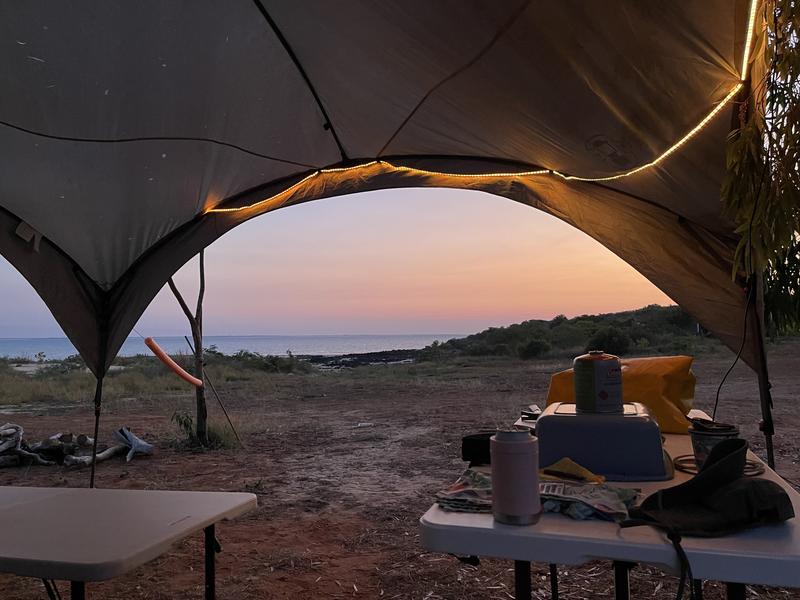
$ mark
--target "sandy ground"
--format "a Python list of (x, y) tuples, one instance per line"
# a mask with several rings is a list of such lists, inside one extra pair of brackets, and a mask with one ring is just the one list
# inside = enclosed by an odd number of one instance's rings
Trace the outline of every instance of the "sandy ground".
[[(190, 407), (190, 397), (168, 397), (146, 402), (133, 399), (108, 403), (101, 426), (106, 435), (123, 424), (157, 446), (157, 455), (127, 464), (117, 459), (98, 465), (98, 487), (246, 491), (258, 494), (258, 510), (217, 527), (223, 550), (218, 559), (218, 597), (231, 599), (310, 598), (404, 598), (421, 600), (513, 597), (513, 564), (483, 559), (478, 567), (464, 565), (451, 556), (425, 552), (419, 541), (417, 523), (436, 491), (451, 482), (461, 471), (460, 438), (466, 433), (513, 422), (522, 406), (544, 400), (550, 374), (567, 366), (566, 362), (510, 362), (473, 360), (436, 367), (407, 365), (363, 368), (303, 376), (277, 375), (257, 387), (248, 381), (218, 383), (246, 442), (247, 450), (193, 451), (181, 447), (170, 417), (176, 409)], [(170, 553), (122, 578), (89, 586), (91, 598), (202, 598), (202, 538), (198, 535), (177, 545)], [(800, 480), (797, 401), (800, 396), (800, 342), (791, 342), (772, 351), (771, 364), (778, 432), (775, 441), (779, 472), (795, 481)], [(756, 381), (747, 367), (737, 366), (723, 391), (719, 419), (738, 423), (757, 453), (763, 450)], [(58, 431), (86, 432), (91, 428), (91, 407), (55, 408), (38, 407), (1, 418), (22, 424), (31, 440)], [(598, 562), (578, 567), (560, 567), (561, 598), (613, 598), (610, 565)], [(49, 467), (35, 467), (0, 471), (0, 485), (86, 486), (89, 471)], [(733, 356), (723, 353), (699, 358), (694, 365), (698, 379), (696, 407), (710, 410), (716, 387)], [(634, 598), (674, 598), (676, 580), (650, 568), (638, 567), (631, 573)], [(0, 598), (43, 598), (44, 590), (38, 581), (0, 574)], [(758, 587), (748, 589), (751, 598), (800, 598), (800, 591)], [(546, 564), (534, 564), (534, 598), (549, 598)], [(720, 584), (706, 584), (706, 598), (723, 598)]]

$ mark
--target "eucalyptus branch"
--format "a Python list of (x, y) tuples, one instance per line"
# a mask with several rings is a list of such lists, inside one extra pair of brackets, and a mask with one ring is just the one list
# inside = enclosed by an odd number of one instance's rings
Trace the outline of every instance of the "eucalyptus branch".
[(202, 307), (205, 290), (205, 280), (204, 257), (204, 250), (201, 250), (199, 256), (199, 280), (200, 282), (197, 300), (195, 316), (196, 322), (199, 330), (202, 331)]
[(183, 311), (189, 321), (191, 326), (194, 327), (196, 324), (196, 320), (182, 296), (180, 292), (177, 288), (172, 278), (168, 279), (168, 284), (173, 294), (177, 300)]
[(765, 29), (758, 38), (752, 57), (754, 71), (763, 70), (764, 75), (753, 83), (750, 94), (739, 107), (739, 127), (730, 134), (726, 155), (728, 174), (721, 191), (726, 214), (735, 224), (740, 238), (732, 265), (734, 277), (763, 274), (765, 283), (765, 311), (769, 325), (778, 330), (800, 329), (800, 256), (798, 239), (800, 228), (800, 94), (800, 0), (765, 0), (763, 20)]

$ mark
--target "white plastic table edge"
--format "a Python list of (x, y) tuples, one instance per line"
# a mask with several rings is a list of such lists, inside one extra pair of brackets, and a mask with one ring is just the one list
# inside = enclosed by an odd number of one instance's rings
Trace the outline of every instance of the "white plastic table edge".
[[(257, 507), (257, 497), (251, 493), (226, 492), (97, 489), (79, 488), (28, 488), (13, 486), (0, 486), (0, 503), (5, 495), (18, 494), (27, 498), (0, 505), (0, 530), (6, 529), (3, 525), (4, 513), (23, 506), (27, 511), (22, 518), (30, 521), (22, 525), (34, 527), (47, 527), (47, 519), (70, 519), (70, 514), (37, 514), (36, 508), (54, 500), (73, 502), (113, 502), (120, 496), (134, 497), (140, 495), (156, 496), (166, 502), (179, 502), (187, 506), (187, 516), (173, 523), (165, 523), (158, 537), (154, 536), (152, 542), (135, 549), (128, 554), (103, 560), (81, 561), (71, 560), (66, 549), (64, 558), (60, 560), (44, 560), (31, 555), (8, 556), (0, 553), (0, 572), (22, 576), (60, 580), (83, 581), (102, 581), (122, 575), (164, 554), (176, 543), (220, 521), (233, 519)], [(222, 501), (220, 508), (216, 510), (206, 507), (198, 514), (191, 514), (191, 499), (203, 497)], [(14, 541), (5, 536), (4, 543), (13, 547)], [(136, 515), (124, 514), (120, 518), (135, 518)], [(84, 523), (87, 530), (91, 530), (93, 523)], [(87, 540), (76, 539), (73, 543), (86, 543)], [(105, 536), (113, 536), (114, 532), (104, 531)]]
[[(679, 567), (674, 549), (661, 532), (649, 527), (622, 529), (615, 523), (596, 521), (576, 521), (557, 514), (545, 514), (537, 525), (522, 527), (495, 523), (491, 515), (445, 512), (435, 504), (420, 518), (420, 535), (422, 546), (431, 551), (536, 562), (578, 565), (594, 560), (614, 560), (649, 564), (674, 573)], [(796, 517), (783, 524), (764, 527), (720, 538), (684, 538), (682, 544), (688, 555), (695, 578), (740, 583), (800, 587), (800, 525)], [(641, 487), (645, 496), (660, 488), (673, 486), (689, 477), (678, 472), (675, 479), (663, 482), (630, 483), (613, 483), (624, 487)], [(673, 457), (678, 453), (691, 453), (689, 436), (666, 434), (665, 439)], [(791, 486), (765, 465), (766, 471), (763, 476), (779, 483), (787, 492), (792, 500), (796, 515), (800, 515), (800, 495)], [(761, 461), (750, 452), (749, 458)]]

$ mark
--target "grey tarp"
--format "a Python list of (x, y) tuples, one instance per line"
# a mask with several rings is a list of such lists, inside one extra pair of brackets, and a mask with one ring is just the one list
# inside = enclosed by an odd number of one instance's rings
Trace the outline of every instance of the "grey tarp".
[[(560, 218), (591, 235), (645, 275), (733, 349), (740, 343), (746, 297), (731, 275), (734, 228), (722, 215), (719, 192), (725, 171), (724, 150), (742, 74), (751, 3), (745, 0), (659, 1), (382, 0), (372, 1), (220, 0), (109, 2), (27, 1), (0, 1), (0, 251), (36, 289), (95, 374), (102, 376), (140, 315), (171, 274), (203, 247), (248, 218), (294, 203), (371, 189), (424, 186), (478, 189), (526, 203)], [(754, 335), (742, 355), (753, 366), (762, 348)], [(658, 163), (622, 178), (588, 181), (627, 173), (654, 160)]]

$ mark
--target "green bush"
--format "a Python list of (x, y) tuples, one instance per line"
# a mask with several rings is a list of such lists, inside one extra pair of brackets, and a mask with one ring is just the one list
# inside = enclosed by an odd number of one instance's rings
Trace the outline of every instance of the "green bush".
[(548, 321), (530, 320), (505, 327), (491, 327), (479, 333), (433, 345), (421, 351), (419, 360), (450, 359), (460, 356), (518, 356), (524, 347), (532, 340), (540, 340), (549, 344), (550, 349), (543, 352), (550, 357), (565, 357), (580, 354), (586, 346), (620, 354), (636, 352), (640, 354), (668, 354), (710, 351), (720, 345), (716, 340), (698, 337), (695, 320), (678, 306), (665, 306), (651, 305), (635, 310), (597, 315), (583, 315), (572, 318), (559, 315)]
[(269, 372), (280, 373), (296, 373), (307, 374), (313, 371), (313, 366), (309, 363), (296, 357), (288, 350), (286, 357), (276, 356), (265, 356), (263, 369)]
[(549, 340), (552, 346), (564, 350), (583, 347), (589, 337), (583, 329), (570, 323), (565, 322), (556, 326), (550, 330)]
[(436, 361), (440, 360), (446, 356), (445, 345), (437, 340), (435, 340), (432, 344), (422, 349), (417, 356), (416, 360), (421, 362), (430, 361)]
[[(237, 443), (234, 433), (227, 424), (220, 425), (208, 420), (207, 425), (208, 449), (225, 449), (237, 447)], [(195, 433), (194, 420), (191, 414), (184, 412), (175, 412), (172, 417), (172, 422), (174, 422), (181, 433), (184, 437), (183, 443), (192, 448), (202, 447)]]
[(314, 367), (310, 363), (295, 356), (288, 350), (286, 356), (263, 355), (256, 352), (241, 350), (229, 356), (219, 353), (213, 347), (205, 356), (208, 365), (239, 367), (239, 369), (262, 371), (270, 373), (292, 373), (307, 374), (314, 371)]
[(521, 359), (526, 360), (540, 357), (551, 349), (551, 345), (546, 340), (535, 338), (522, 345), (518, 349), (518, 354)]
[(225, 424), (219, 424), (215, 422), (208, 422), (207, 427), (207, 432), (210, 449), (232, 449), (239, 446), (234, 434), (229, 425)]
[(629, 352), (632, 342), (630, 338), (626, 333), (614, 326), (606, 326), (597, 331), (590, 339), (586, 347), (586, 351), (593, 350), (602, 350), (609, 353), (617, 355), (623, 355)]

